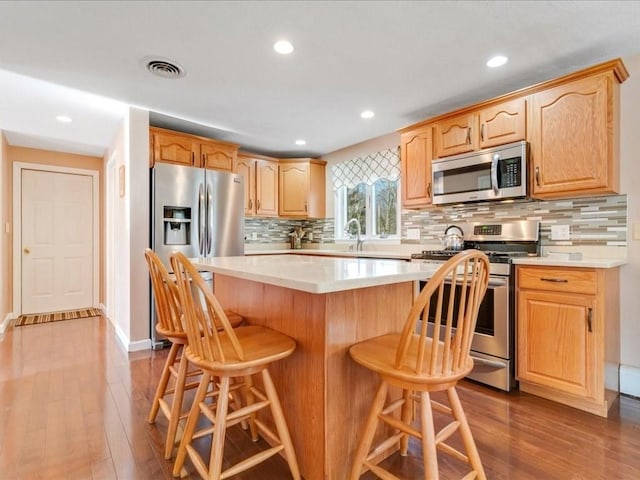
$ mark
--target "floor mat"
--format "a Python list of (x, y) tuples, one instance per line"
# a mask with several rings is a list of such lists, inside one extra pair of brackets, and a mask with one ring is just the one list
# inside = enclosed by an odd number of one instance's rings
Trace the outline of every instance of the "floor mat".
[(88, 309), (75, 310), (60, 312), (46, 313), (25, 315), (21, 315), (15, 322), (15, 326), (21, 326), (39, 324), (50, 322), (60, 321), (81, 318), (97, 316), (103, 315), (101, 309), (90, 308)]

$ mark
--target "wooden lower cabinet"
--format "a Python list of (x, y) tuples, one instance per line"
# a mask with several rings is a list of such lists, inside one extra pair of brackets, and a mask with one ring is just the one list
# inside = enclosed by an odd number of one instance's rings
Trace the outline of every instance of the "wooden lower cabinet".
[(581, 409), (605, 417), (619, 390), (618, 372), (619, 362), (619, 268), (603, 269), (517, 266), (517, 376), (521, 390)]

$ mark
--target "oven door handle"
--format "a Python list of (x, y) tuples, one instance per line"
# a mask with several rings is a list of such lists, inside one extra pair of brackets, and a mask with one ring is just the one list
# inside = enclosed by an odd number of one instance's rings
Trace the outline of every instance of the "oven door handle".
[(471, 357), (473, 360), (475, 365), (480, 366), (484, 366), (493, 368), (500, 369), (506, 368), (506, 365), (503, 363), (473, 356), (472, 354)]

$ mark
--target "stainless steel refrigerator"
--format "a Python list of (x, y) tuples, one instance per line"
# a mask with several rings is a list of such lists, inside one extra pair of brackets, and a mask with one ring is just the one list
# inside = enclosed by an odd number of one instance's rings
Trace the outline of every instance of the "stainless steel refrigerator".
[[(244, 255), (244, 193), (243, 179), (239, 174), (178, 165), (159, 163), (152, 169), (151, 180), (151, 237), (152, 247), (171, 273), (169, 257), (172, 252), (180, 251), (189, 258), (203, 257)], [(156, 314), (153, 296), (151, 296), (151, 336), (153, 349), (162, 348), (166, 343), (155, 331)], [(206, 281), (213, 285), (211, 272), (201, 272)]]

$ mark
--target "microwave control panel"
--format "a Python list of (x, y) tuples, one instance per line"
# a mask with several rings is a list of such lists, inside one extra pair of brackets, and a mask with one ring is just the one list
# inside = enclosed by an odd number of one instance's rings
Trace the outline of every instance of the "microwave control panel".
[(504, 188), (520, 186), (522, 182), (522, 177), (520, 167), (520, 157), (515, 157), (514, 158), (502, 159), (499, 161), (500, 169), (499, 187)]

